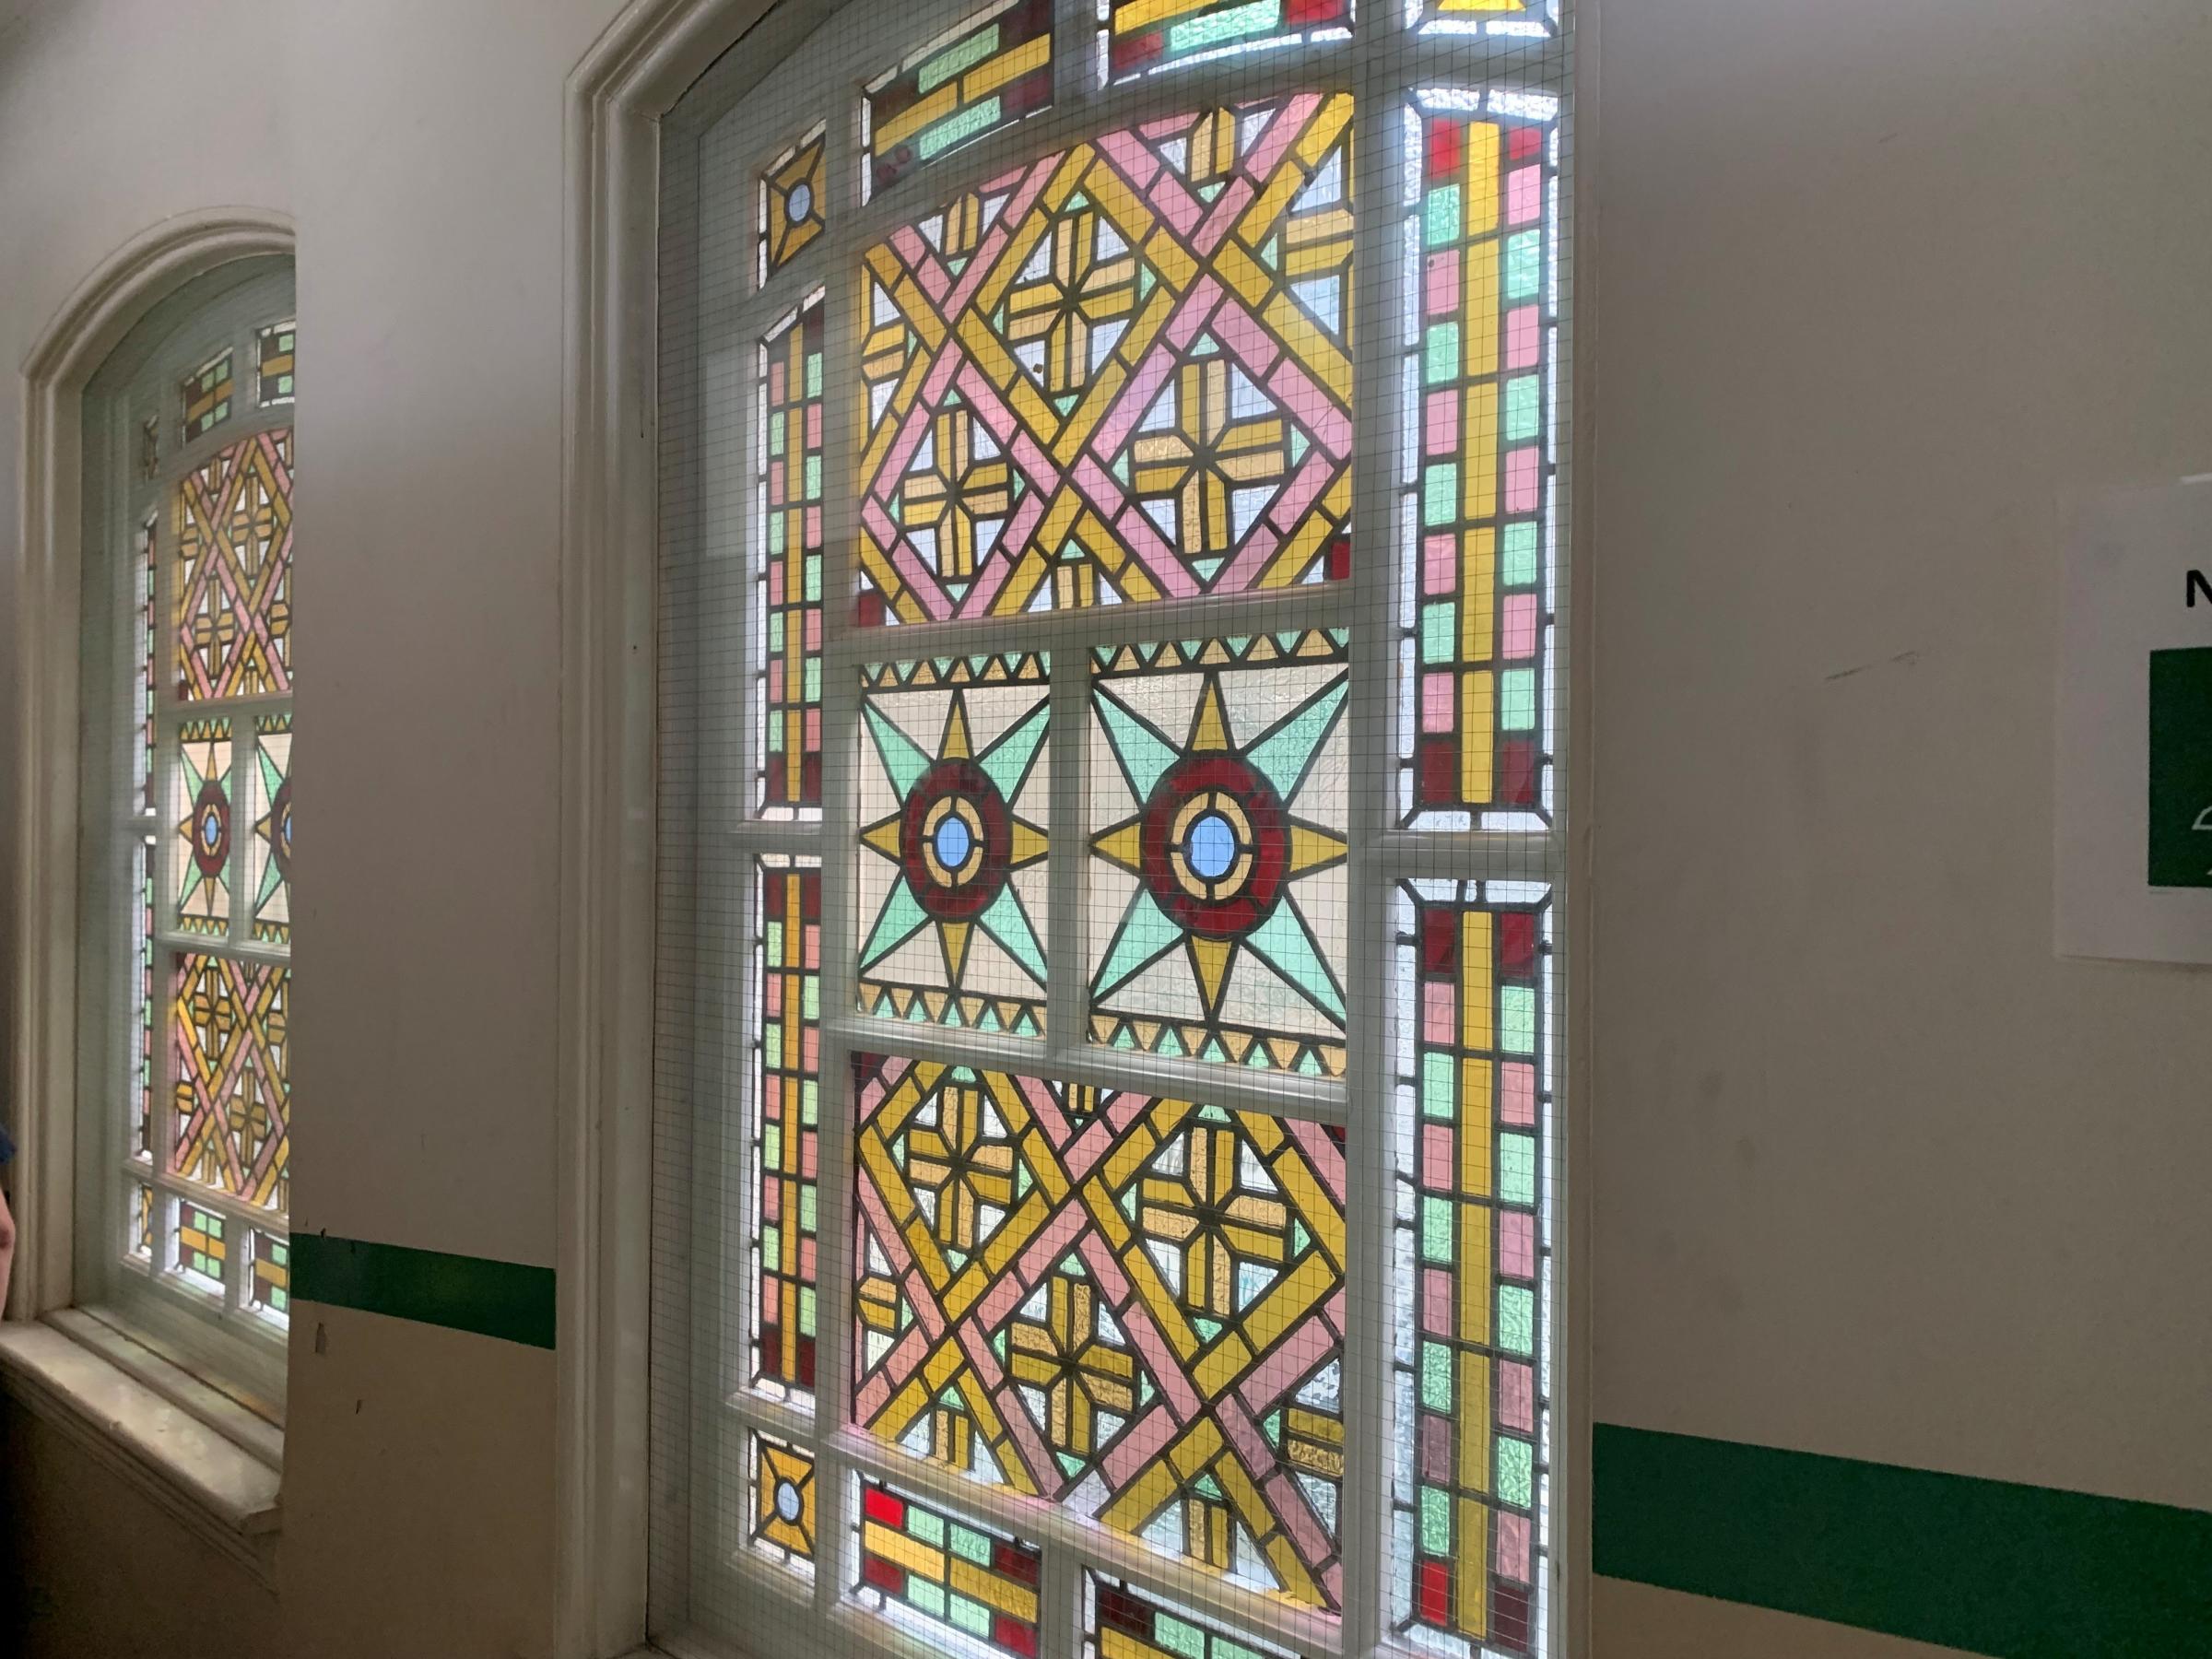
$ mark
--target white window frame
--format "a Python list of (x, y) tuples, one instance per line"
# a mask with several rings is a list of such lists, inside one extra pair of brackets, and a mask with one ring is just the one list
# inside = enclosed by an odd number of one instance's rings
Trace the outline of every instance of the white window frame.
[[(23, 365), (18, 657), (21, 665), (13, 954), (11, 1127), (18, 1147), (12, 1201), (20, 1243), (6, 1313), (12, 1325), (45, 1324), (6, 1335), (0, 1351), (12, 1390), (52, 1406), (117, 1467), (265, 1578), (272, 1569), (265, 1543), (274, 1525), (282, 1430), (77, 1305), (103, 1285), (103, 1270), (80, 1259), (78, 1240), (79, 657), (85, 560), (110, 551), (84, 545), (86, 387), (131, 329), (171, 296), (218, 267), (250, 258), (294, 255), (295, 235), (288, 216), (261, 208), (222, 208), (182, 211), (119, 248), (76, 288), (43, 329)], [(159, 1432), (166, 1417), (181, 1406), (217, 1431), (218, 1440)]]
[[(650, 1277), (653, 800), (654, 614), (657, 465), (656, 208), (660, 117), (769, 8), (763, 0), (640, 0), (587, 53), (569, 82), (563, 586), (564, 1012), (560, 1295), (559, 1650), (564, 1654), (612, 1653), (644, 1639), (648, 1513), (646, 1352), (654, 1288)], [(1557, 729), (1568, 756), (1557, 777), (1561, 828), (1523, 849), (1559, 883), (1556, 942), (1567, 1026), (1556, 1035), (1553, 1166), (1564, 1173), (1583, 1167), (1584, 908), (1567, 900), (1587, 861), (1585, 840), (1564, 830), (1566, 800), (1585, 798), (1587, 649), (1581, 649), (1592, 539), (1584, 514), (1559, 600), (1554, 677)], [(1589, 1216), (1580, 1182), (1567, 1179), (1556, 1225), (1554, 1283), (1568, 1312), (1556, 1325), (1551, 1457), (1555, 1553), (1572, 1567), (1552, 1606), (1555, 1651), (1582, 1652), (1588, 1626), (1588, 1301), (1582, 1269)], [(1459, 844), (1472, 874), (1499, 876), (1494, 837), (1404, 837), (1386, 830), (1373, 843), (1394, 874), (1441, 875), (1433, 851)], [(1589, 432), (1583, 418), (1556, 436), (1576, 495), (1559, 503), (1562, 528), (1586, 487)], [(1573, 189), (1561, 235), (1582, 264), (1594, 242), (1594, 211), (1587, 182)], [(1593, 84), (1598, 0), (1581, 0), (1574, 26), (1578, 86)], [(1585, 320), (1571, 369), (1577, 391), (1590, 383), (1594, 354)], [(1367, 491), (1388, 485), (1371, 469), (1361, 483), (1364, 522), (1376, 523)], [(1579, 143), (1590, 144), (1594, 124), (1587, 109), (1573, 112)], [(1368, 902), (1361, 926), (1379, 933), (1383, 904)], [(1051, 1061), (1026, 1048), (1022, 1065), (1050, 1074)], [(922, 637), (901, 629), (874, 656)], [(1362, 591), (1356, 599), (1388, 606), (1389, 595)], [(821, 1237), (842, 1225), (826, 1212)], [(763, 825), (750, 843), (774, 844)], [(826, 1171), (841, 1150), (823, 1144)]]

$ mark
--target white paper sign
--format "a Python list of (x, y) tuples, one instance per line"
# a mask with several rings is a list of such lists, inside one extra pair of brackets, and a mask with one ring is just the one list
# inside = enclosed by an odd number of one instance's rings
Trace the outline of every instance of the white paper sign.
[(2069, 554), (2057, 714), (2056, 942), (2061, 954), (2181, 963), (2212, 963), (2212, 477), (2165, 488), (2116, 492), (2095, 502), (2081, 513)]

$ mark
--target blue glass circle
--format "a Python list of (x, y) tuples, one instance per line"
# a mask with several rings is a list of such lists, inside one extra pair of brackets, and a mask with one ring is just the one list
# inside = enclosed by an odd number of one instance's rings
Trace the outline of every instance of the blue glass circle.
[(211, 808), (206, 814), (203, 820), (202, 835), (205, 844), (211, 852), (218, 845), (221, 833), (221, 821), (218, 814)]
[(1209, 812), (1201, 816), (1190, 826), (1185, 843), (1185, 856), (1192, 870), (1203, 879), (1210, 881), (1220, 878), (1231, 868), (1237, 854), (1236, 838), (1230, 825), (1220, 814)]
[(799, 1520), (802, 1511), (802, 1498), (794, 1483), (785, 1480), (777, 1482), (773, 1495), (776, 1512), (785, 1524), (794, 1524)]
[(810, 185), (804, 182), (794, 185), (786, 196), (786, 211), (788, 219), (794, 224), (804, 221), (809, 214), (812, 205), (812, 193)]
[(973, 840), (968, 825), (956, 814), (948, 814), (939, 824), (935, 832), (934, 843), (938, 862), (948, 870), (960, 868), (970, 855)]

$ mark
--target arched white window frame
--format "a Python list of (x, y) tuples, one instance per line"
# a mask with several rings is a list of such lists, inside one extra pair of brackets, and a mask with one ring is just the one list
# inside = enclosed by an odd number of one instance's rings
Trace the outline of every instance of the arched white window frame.
[[(262, 1577), (272, 1571), (265, 1539), (273, 1524), (281, 1429), (79, 1310), (110, 1288), (108, 1264), (88, 1261), (79, 1235), (88, 1222), (80, 1201), (79, 979), (81, 635), (87, 560), (114, 552), (86, 543), (84, 423), (88, 385), (134, 328), (166, 301), (218, 268), (253, 259), (291, 259), (296, 241), (289, 217), (268, 208), (218, 207), (181, 212), (116, 250), (68, 296), (23, 360), (18, 651), (21, 693), (16, 714), (18, 761), (14, 883), (16, 925), (11, 1006), (11, 1126), (18, 1144), (14, 1198), (20, 1244), (6, 1316), (20, 1325), (41, 1321), (216, 1429), (222, 1441), (168, 1459), (129, 1446), (129, 1420), (105, 1417), (101, 1449), (127, 1477), (145, 1479), (164, 1495), (189, 1494), (182, 1512)], [(244, 1365), (214, 1364), (229, 1387), (258, 1396), (266, 1414), (280, 1410), (284, 1365), (281, 1341), (243, 1349)], [(66, 1395), (82, 1367), (53, 1362), (52, 1349), (37, 1361), (11, 1353), (53, 1391)], [(189, 1364), (207, 1352), (188, 1343), (176, 1354)]]

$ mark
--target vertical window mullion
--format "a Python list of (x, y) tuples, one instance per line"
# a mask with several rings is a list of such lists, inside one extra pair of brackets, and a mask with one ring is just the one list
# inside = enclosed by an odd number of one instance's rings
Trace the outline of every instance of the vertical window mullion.
[(1394, 771), (1393, 613), (1400, 553), (1402, 442), (1399, 337), (1405, 286), (1400, 197), (1405, 162), (1402, 96), (1386, 65), (1404, 21), (1401, 8), (1388, 4), (1369, 7), (1359, 25), (1371, 36), (1358, 81), (1354, 153), (1356, 353), (1351, 677), (1352, 753), (1347, 1013), (1347, 1271), (1349, 1313), (1345, 1370), (1346, 1464), (1340, 1524), (1345, 1578), (1341, 1652), (1357, 1659), (1381, 1644), (1394, 1406), (1389, 1383), (1395, 1295), (1392, 1278), (1393, 1174), (1397, 1158), (1388, 1085), (1388, 887), (1373, 853), (1387, 824)]
[[(824, 370), (823, 684), (819, 1083), (818, 1091), (816, 1456), (816, 1608), (826, 1618), (853, 1578), (853, 1481), (834, 1443), (849, 1415), (853, 1227), (850, 1213), (852, 1147), (849, 1053), (839, 1032), (853, 1002), (854, 948), (851, 912), (854, 835), (854, 759), (859, 720), (859, 671), (836, 653), (852, 621), (859, 424), (853, 400), (859, 382), (860, 299), (850, 276), (857, 261), (848, 253), (825, 269)], [(826, 164), (832, 229), (856, 211), (860, 201), (860, 124), (865, 100), (857, 99), (828, 125)]]

